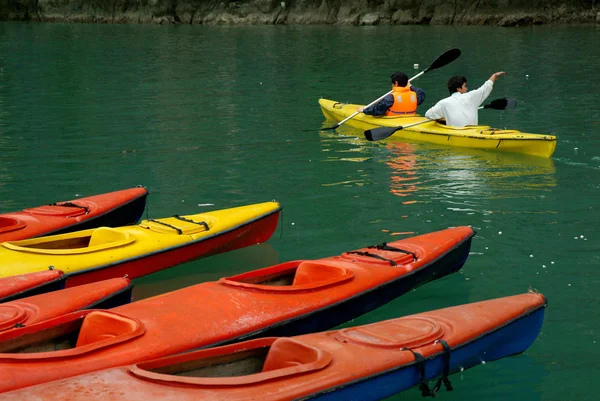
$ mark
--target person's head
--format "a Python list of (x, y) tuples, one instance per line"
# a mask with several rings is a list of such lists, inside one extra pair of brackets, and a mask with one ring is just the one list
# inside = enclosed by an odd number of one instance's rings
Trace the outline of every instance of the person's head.
[(450, 94), (452, 94), (456, 92), (462, 93), (466, 93), (468, 90), (467, 85), (467, 81), (466, 77), (462, 76), (454, 76), (449, 79), (447, 86)]
[(408, 76), (401, 72), (397, 72), (392, 73), (391, 78), (392, 84), (396, 85), (400, 87), (404, 87), (407, 86), (408, 82)]

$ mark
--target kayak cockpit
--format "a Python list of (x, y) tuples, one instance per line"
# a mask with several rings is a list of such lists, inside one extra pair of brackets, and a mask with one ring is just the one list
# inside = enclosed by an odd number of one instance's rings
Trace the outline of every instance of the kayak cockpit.
[(10, 232), (11, 231), (15, 231), (24, 228), (26, 225), (26, 223), (17, 218), (11, 217), (7, 217), (3, 216), (5, 217), (0, 217), (0, 233)]
[(337, 262), (334, 264), (328, 264), (323, 262), (305, 261), (293, 261), (278, 265), (245, 273), (235, 276), (220, 279), (219, 283), (230, 286), (272, 292), (286, 292), (312, 290), (327, 286), (336, 285), (351, 279), (354, 275), (351, 271), (344, 268), (344, 262)]
[(280, 379), (293, 375), (311, 372), (325, 368), (331, 361), (331, 356), (322, 350), (295, 340), (287, 338), (265, 338), (226, 346), (176, 355), (134, 365), (130, 369), (131, 373), (140, 378), (168, 384), (178, 383), (191, 385), (210, 386), (230, 386), (243, 385), (262, 382), (267, 380)]
[(144, 326), (137, 320), (110, 312), (94, 310), (87, 310), (68, 314), (39, 323), (0, 333), (0, 359), (38, 360), (39, 359), (69, 357), (79, 355), (118, 344), (139, 336), (145, 332)]
[(132, 243), (135, 239), (130, 233), (107, 227), (100, 227), (100, 228), (59, 235), (29, 239), (26, 240), (5, 242), (0, 245), (12, 250), (21, 252), (58, 255), (79, 254), (93, 252), (123, 246)]

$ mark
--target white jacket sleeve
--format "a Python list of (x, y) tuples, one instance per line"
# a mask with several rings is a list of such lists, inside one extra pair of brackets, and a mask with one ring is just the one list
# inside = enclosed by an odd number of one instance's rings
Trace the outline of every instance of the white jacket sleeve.
[(432, 107), (425, 113), (425, 117), (429, 118), (430, 119), (436, 119), (444, 118), (443, 110), (441, 104), (440, 106), (440, 102), (437, 103), (437, 104)]
[(478, 107), (480, 106), (491, 93), (493, 89), (493, 83), (491, 80), (487, 80), (482, 86), (475, 90), (466, 93), (464, 96), (468, 96), (470, 102)]

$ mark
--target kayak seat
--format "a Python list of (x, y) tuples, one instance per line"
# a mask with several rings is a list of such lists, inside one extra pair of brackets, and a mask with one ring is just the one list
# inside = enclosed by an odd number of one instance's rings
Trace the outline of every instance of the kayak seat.
[(323, 352), (320, 350), (286, 338), (279, 338), (273, 342), (266, 357), (262, 370), (264, 372), (287, 368), (304, 365), (316, 362), (322, 357)]
[(340, 267), (316, 263), (307, 261), (299, 264), (296, 270), (292, 286), (299, 286), (321, 282), (327, 282), (336, 281), (347, 274), (346, 270)]
[(139, 323), (133, 320), (116, 314), (94, 311), (85, 317), (82, 323), (78, 338), (77, 339), (76, 348), (106, 340), (108, 340), (129, 335), (135, 332), (139, 329)]
[(101, 227), (94, 230), (90, 238), (88, 246), (93, 247), (120, 241), (126, 240), (127, 238), (126, 234), (108, 227)]

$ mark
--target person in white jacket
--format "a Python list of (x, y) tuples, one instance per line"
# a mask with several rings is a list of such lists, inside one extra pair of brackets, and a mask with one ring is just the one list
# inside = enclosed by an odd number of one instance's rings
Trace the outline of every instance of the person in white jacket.
[(505, 74), (505, 72), (496, 72), (478, 89), (468, 92), (467, 83), (467, 79), (462, 76), (454, 76), (448, 80), (448, 89), (451, 95), (448, 97), (439, 101), (436, 105), (429, 109), (425, 114), (427, 118), (436, 120), (444, 118), (447, 125), (457, 127), (463, 127), (469, 125), (478, 125), (478, 108), (490, 94), (493, 88), (494, 83), (499, 76)]

